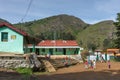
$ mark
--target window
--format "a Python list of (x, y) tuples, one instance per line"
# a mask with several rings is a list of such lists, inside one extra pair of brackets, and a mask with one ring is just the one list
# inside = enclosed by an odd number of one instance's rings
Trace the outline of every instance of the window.
[(64, 50), (61, 48), (57, 48), (58, 53), (59, 52), (62, 52)]
[(8, 32), (2, 32), (1, 35), (1, 41), (4, 42), (8, 42)]
[(11, 39), (14, 40), (16, 39), (16, 35), (11, 35)]
[(43, 47), (42, 52), (45, 52), (45, 49)]

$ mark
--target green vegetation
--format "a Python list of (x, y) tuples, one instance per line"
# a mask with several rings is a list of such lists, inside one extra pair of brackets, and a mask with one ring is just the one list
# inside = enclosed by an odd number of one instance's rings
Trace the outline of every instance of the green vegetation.
[(120, 56), (116, 56), (115, 59), (115, 61), (120, 62)]
[[(23, 76), (22, 80), (30, 80), (31, 76), (33, 73), (31, 68), (27, 68), (19, 67), (20, 68), (12, 69), (19, 73), (23, 75)], [(37, 80), (36, 78), (35, 80)]]
[(116, 35), (115, 46), (116, 48), (120, 48), (120, 13), (117, 14), (117, 19), (115, 20), (118, 20), (114, 23), (117, 31), (116, 30)]
[(113, 24), (113, 21), (104, 21), (100, 22), (96, 24), (90, 26), (81, 32), (77, 35), (77, 40), (80, 45), (87, 49), (95, 51), (93, 50), (97, 49), (104, 49), (112, 47), (112, 43), (114, 36), (114, 34), (113, 34), (115, 30), (115, 28)]
[(19, 73), (26, 75), (31, 75), (32, 73), (32, 69), (30, 68), (23, 68), (22, 67), (14, 69)]
[(51, 40), (56, 39), (56, 40), (60, 39), (69, 40), (67, 39), (72, 40), (76, 39), (76, 36), (77, 34), (88, 26), (89, 25), (85, 23), (81, 20), (80, 19), (73, 16), (65, 15), (57, 15), (59, 16), (54, 16), (47, 18), (39, 20), (35, 20), (30, 22), (26, 22), (21, 24), (22, 23), (15, 24), (15, 26), (24, 30), (30, 34), (28, 35), (30, 35), (34, 36), (43, 40), (45, 39), (49, 39)]
[(85, 62), (87, 58), (88, 55), (89, 57), (90, 53), (87, 51), (83, 51), (81, 52), (82, 60)]
[(111, 20), (104, 21), (91, 25), (86, 23), (80, 19), (76, 17), (64, 14), (63, 15), (59, 15), (46, 18), (40, 20), (36, 20), (28, 22), (15, 24), (13, 25), (16, 26), (18, 28), (22, 29), (28, 33), (29, 35), (37, 38), (41, 40), (47, 40), (45, 39), (54, 40), (52, 39), (61, 40), (59, 39), (66, 40), (77, 40), (77, 41), (81, 47), (82, 47), (89, 50), (102, 49), (107, 50), (105, 49), (110, 48), (114, 46), (114, 44), (113, 40), (114, 40), (116, 36), (115, 37), (115, 32), (116, 30), (114, 25), (112, 24), (115, 23)]

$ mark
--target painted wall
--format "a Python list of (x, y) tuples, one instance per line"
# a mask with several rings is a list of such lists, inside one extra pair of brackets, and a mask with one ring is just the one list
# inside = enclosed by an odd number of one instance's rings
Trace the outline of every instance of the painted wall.
[[(63, 48), (57, 49), (57, 50), (52, 48), (52, 52), (53, 54), (51, 55), (71, 55), (78, 54), (78, 50), (80, 50), (76, 48), (68, 49), (70, 48), (65, 48), (66, 51), (65, 52), (67, 54), (64, 54), (64, 51)], [(44, 48), (44, 51), (43, 48), (42, 48), (40, 49), (39, 50), (39, 54), (44, 55), (49, 54), (47, 53), (51, 53), (50, 49), (48, 48)]]
[[(0, 30), (0, 51), (5, 52), (11, 52), (20, 53), (24, 53), (23, 48), (23, 35), (20, 34), (7, 27), (1, 27)], [(8, 32), (8, 42), (2, 42), (1, 39), (1, 32)], [(12, 40), (14, 39), (11, 39), (12, 34), (13, 35), (16, 35), (16, 39)]]

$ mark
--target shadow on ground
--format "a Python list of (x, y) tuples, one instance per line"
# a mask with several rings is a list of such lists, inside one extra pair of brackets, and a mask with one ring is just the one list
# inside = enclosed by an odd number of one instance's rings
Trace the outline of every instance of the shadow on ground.
[(46, 75), (40, 75), (36, 77), (30, 76), (24, 76), (18, 73), (14, 72), (0, 72), (0, 80), (120, 80), (120, 70), (105, 70), (103, 71), (87, 71), (75, 73), (70, 73), (62, 74), (58, 74), (52, 75), (54, 74)]
[(50, 75), (39, 76), (39, 80), (120, 80), (120, 69), (119, 71), (113, 70), (106, 70), (104, 71), (100, 71), (96, 72), (92, 71), (88, 71), (76, 73), (70, 73), (64, 74)]
[(37, 78), (29, 75), (22, 75), (18, 73), (14, 72), (6, 72), (2, 71), (1, 73), (0, 71), (0, 80), (39, 80)]

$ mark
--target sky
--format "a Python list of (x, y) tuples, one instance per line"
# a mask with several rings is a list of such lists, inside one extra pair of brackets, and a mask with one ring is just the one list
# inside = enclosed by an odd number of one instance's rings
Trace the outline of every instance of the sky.
[[(115, 21), (117, 17), (117, 13), (119, 13), (120, 11), (120, 0), (32, 0), (31, 6), (30, 7), (26, 16), (25, 15), (26, 12), (29, 4), (30, 2), (30, 0), (0, 0), (0, 18), (4, 19), (8, 21), (13, 24), (16, 23), (22, 22), (26, 22), (41, 19), (46, 18), (52, 16), (63, 14), (66, 14), (71, 15), (77, 17), (81, 19), (85, 22), (91, 24), (93, 24), (101, 21), (108, 20), (113, 20)], [(20, 20), (25, 16), (26, 17), (22, 20), (24, 21)]]

